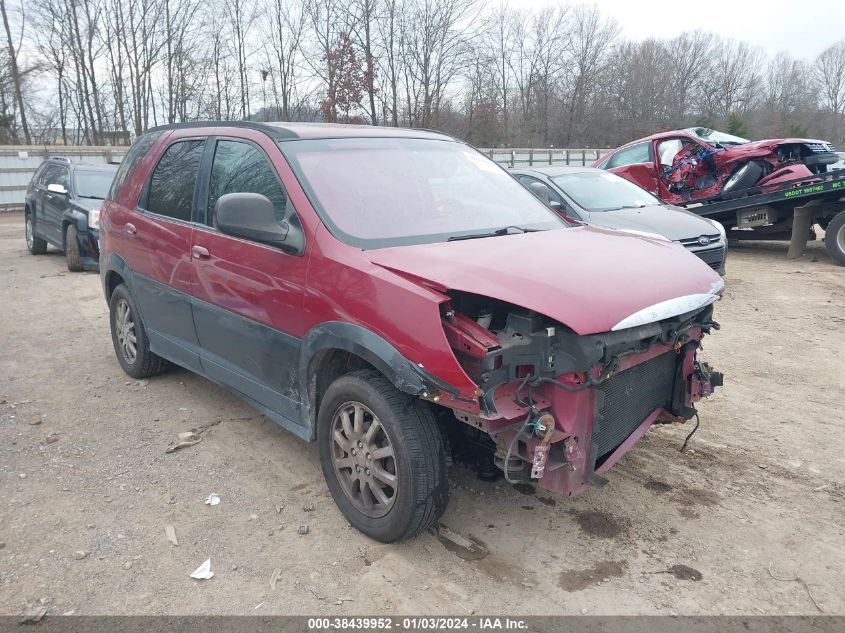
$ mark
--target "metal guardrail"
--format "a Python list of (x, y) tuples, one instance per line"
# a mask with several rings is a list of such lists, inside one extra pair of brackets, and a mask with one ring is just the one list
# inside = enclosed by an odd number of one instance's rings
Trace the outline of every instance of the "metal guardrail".
[(527, 166), (570, 165), (588, 166), (612, 150), (608, 149), (562, 148), (479, 148), (480, 151), (496, 162), (508, 167)]
[(119, 162), (129, 149), (124, 146), (70, 146), (52, 145), (50, 146), (0, 146), (0, 212), (22, 210), (26, 191), (30, 180), (43, 160), (51, 156), (62, 156), (73, 162), (101, 164), (111, 162)]
[[(0, 212), (22, 209), (27, 188), (32, 176), (43, 160), (51, 156), (63, 156), (74, 162), (87, 162), (98, 163), (119, 162), (129, 149), (124, 146), (0, 146)], [(589, 165), (611, 150), (607, 149), (559, 148), (480, 148), (479, 150), (498, 163), (509, 167), (551, 165)]]

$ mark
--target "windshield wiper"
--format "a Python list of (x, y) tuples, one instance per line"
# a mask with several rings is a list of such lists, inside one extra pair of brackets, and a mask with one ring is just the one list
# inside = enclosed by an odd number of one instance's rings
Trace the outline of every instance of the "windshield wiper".
[(614, 211), (626, 209), (641, 209), (648, 205), (623, 205), (621, 206), (604, 209), (604, 211)]
[(81, 198), (90, 199), (103, 200), (106, 198), (99, 196), (89, 195), (79, 194), (79, 197)]
[(539, 231), (543, 229), (531, 229), (514, 225), (509, 225), (490, 232), (484, 233), (450, 236), (446, 241), (457, 241), (489, 237), (508, 235), (511, 229), (517, 230), (523, 233)]

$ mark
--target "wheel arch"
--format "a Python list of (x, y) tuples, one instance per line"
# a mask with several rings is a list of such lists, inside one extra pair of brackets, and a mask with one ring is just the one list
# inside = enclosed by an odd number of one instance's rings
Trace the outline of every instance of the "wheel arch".
[(111, 301), (111, 296), (115, 288), (122, 283), (126, 283), (128, 287), (132, 285), (130, 284), (131, 276), (128, 264), (119, 256), (112, 254), (109, 259), (109, 265), (102, 273), (103, 288), (105, 297), (107, 303)]
[(308, 332), (303, 340), (300, 355), (300, 384), (303, 397), (302, 423), (310, 427), (313, 440), (316, 429), (316, 423), (320, 400), (331, 382), (342, 375), (362, 368), (371, 368), (383, 375), (400, 391), (412, 395), (420, 395), (429, 390), (441, 388), (425, 370), (415, 365), (401, 354), (395, 347), (379, 335), (359, 325), (341, 322), (329, 322), (318, 325)]

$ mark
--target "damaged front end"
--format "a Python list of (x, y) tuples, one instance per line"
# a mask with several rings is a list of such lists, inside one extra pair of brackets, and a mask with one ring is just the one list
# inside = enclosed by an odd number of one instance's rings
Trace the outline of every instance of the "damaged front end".
[(647, 323), (645, 317), (622, 321), (613, 331), (583, 336), (547, 317), (511, 304), (470, 293), (450, 291), (441, 313), (445, 335), (460, 365), (478, 387), (478, 411), (467, 412), (464, 407), (450, 405), (456, 417), (495, 443), (495, 463), (510, 481), (534, 480), (543, 488), (569, 497), (592, 485), (603, 485), (602, 474), (609, 470), (654, 423), (682, 423), (696, 414), (695, 403), (722, 384), (722, 375), (695, 358), (702, 336), (719, 327), (712, 319), (712, 298), (692, 301), (684, 313)]

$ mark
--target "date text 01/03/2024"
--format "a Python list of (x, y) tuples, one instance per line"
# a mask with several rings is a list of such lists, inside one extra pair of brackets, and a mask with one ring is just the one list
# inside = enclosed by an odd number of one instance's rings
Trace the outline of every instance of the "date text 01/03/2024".
[(378, 631), (401, 630), (405, 631), (416, 630), (434, 631), (447, 630), (477, 630), (481, 631), (504, 630), (527, 630), (527, 624), (523, 619), (503, 617), (477, 617), (473, 618), (459, 617), (405, 617), (401, 618), (383, 617), (343, 617), (339, 618), (309, 618), (308, 623), (308, 630), (312, 632), (340, 630), (361, 630)]

